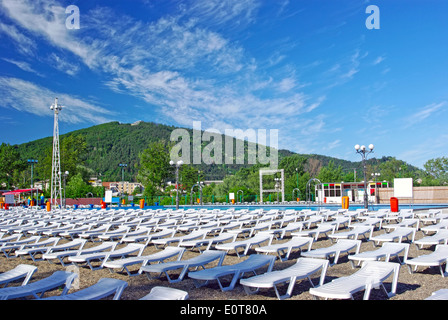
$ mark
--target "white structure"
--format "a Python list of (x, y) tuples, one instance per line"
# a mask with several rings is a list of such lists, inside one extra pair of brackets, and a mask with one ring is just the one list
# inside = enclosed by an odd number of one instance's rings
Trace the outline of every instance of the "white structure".
[(60, 203), (62, 206), (62, 194), (61, 175), (60, 156), (59, 139), (59, 135), (58, 116), (63, 106), (57, 104), (59, 99), (55, 98), (55, 103), (49, 108), (54, 111), (54, 120), (53, 143), (52, 164), (51, 187), (51, 197), (52, 205), (55, 206), (57, 205), (57, 199), (60, 198)]
[[(285, 202), (284, 181), (284, 169), (273, 169), (271, 170), (261, 170), (259, 171), (260, 181), (260, 201), (262, 204), (263, 200), (263, 193), (266, 192), (281, 192), (282, 198), (281, 202)], [(281, 173), (280, 184), (282, 185), (274, 189), (263, 189), (263, 175), (274, 175), (277, 173)]]
[[(364, 182), (342, 182), (340, 183), (324, 183), (315, 186), (315, 191), (316, 201), (319, 201), (323, 203), (333, 203), (342, 204), (342, 197), (346, 196), (349, 197), (349, 201), (352, 203), (363, 203), (365, 196)], [(369, 181), (367, 184), (367, 198), (370, 203), (378, 203), (378, 189), (383, 188), (389, 188), (389, 183), (385, 181), (381, 182), (375, 182)]]

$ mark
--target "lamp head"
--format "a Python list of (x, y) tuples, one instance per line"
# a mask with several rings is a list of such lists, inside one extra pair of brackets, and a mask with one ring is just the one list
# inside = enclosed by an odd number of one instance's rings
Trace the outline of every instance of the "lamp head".
[(358, 144), (356, 144), (354, 148), (356, 148), (354, 149), (358, 151), (360, 149), (360, 145)]
[(174, 166), (174, 161), (170, 160), (169, 164), (172, 166), (173, 164)]
[(363, 150), (364, 152), (366, 148), (363, 144), (361, 147), (362, 152)]
[(369, 147), (370, 150), (373, 150), (374, 149), (374, 145), (372, 144), (370, 144)]

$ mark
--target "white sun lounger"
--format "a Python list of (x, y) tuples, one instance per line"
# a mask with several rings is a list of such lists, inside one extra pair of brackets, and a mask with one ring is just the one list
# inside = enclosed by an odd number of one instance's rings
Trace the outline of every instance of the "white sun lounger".
[(373, 226), (377, 229), (380, 230), (382, 227), (382, 221), (384, 221), (380, 218), (374, 218), (370, 217), (372, 218), (368, 218), (362, 222), (357, 222), (350, 225), (349, 227), (354, 228), (360, 226)]
[(82, 225), (82, 226), (68, 230), (59, 233), (59, 236), (69, 238), (74, 239), (80, 234), (87, 231), (90, 231), (92, 227), (92, 225)]
[(412, 228), (410, 227), (416, 228), (417, 231), (419, 228), (419, 220), (417, 219), (405, 219), (400, 222), (395, 224), (384, 224), (382, 225), (382, 229), (384, 229), (388, 232), (390, 232), (395, 229), (403, 227), (407, 227)]
[[(431, 232), (437, 232), (442, 229), (448, 229), (448, 219), (445, 219), (434, 225), (428, 225), (419, 229), (425, 234), (427, 234)], [(0, 239), (1, 242), (3, 240), (1, 239)]]
[(235, 251), (238, 257), (242, 257), (237, 249), (242, 248), (242, 255), (246, 255), (251, 248), (256, 245), (260, 246), (264, 242), (268, 241), (268, 245), (270, 245), (273, 239), (273, 235), (266, 233), (261, 232), (250, 238), (244, 240), (227, 243), (219, 244), (214, 247), (218, 250), (223, 250), (227, 253), (232, 250), (236, 250)]
[(146, 246), (147, 245), (154, 240), (159, 239), (166, 237), (173, 237), (176, 232), (176, 230), (170, 229), (162, 229), (161, 231), (157, 231), (157, 232), (131, 236), (126, 236), (122, 238), (120, 242), (130, 243), (134, 242), (136, 243), (145, 241)]
[(50, 254), (54, 252), (62, 251), (66, 251), (71, 249), (78, 248), (78, 250), (82, 250), (87, 242), (87, 240), (85, 239), (76, 239), (68, 242), (47, 248), (45, 252), (44, 253)]
[(98, 235), (98, 239), (102, 240), (103, 241), (116, 241), (122, 238), (123, 237), (130, 231), (131, 227), (127, 226), (120, 226), (114, 230)]
[[(446, 277), (448, 274), (448, 268), (447, 264), (448, 254), (448, 245), (437, 245), (434, 252), (425, 255), (421, 255), (417, 257), (410, 259), (406, 259), (405, 262), (408, 266), (409, 273), (415, 272), (419, 266), (428, 267), (439, 267), (440, 272), (443, 277)], [(442, 267), (445, 263), (445, 272)], [(412, 271), (412, 265), (415, 268)]]
[(9, 287), (0, 289), (0, 300), (6, 300), (20, 298), (24, 298), (30, 296), (38, 299), (42, 297), (47, 291), (57, 288), (64, 285), (64, 289), (59, 293), (64, 296), (70, 288), (72, 283), (77, 276), (77, 274), (75, 273), (63, 271), (56, 271), (51, 275), (43, 279), (33, 282), (27, 284), (27, 285), (15, 287)]
[[(173, 261), (150, 265), (142, 266), (139, 271), (140, 274), (146, 273), (148, 279), (152, 279), (150, 276), (151, 273), (157, 273), (159, 278), (164, 273), (170, 283), (176, 283), (182, 281), (185, 276), (190, 268), (196, 268), (202, 267), (204, 270), (206, 265), (214, 261), (218, 260), (218, 266), (221, 266), (224, 259), (226, 253), (221, 251), (215, 250), (207, 250), (197, 256), (190, 259), (185, 260)], [(180, 270), (180, 273), (177, 278), (173, 279), (170, 276), (168, 272), (174, 270)]]
[(162, 246), (162, 248), (173, 243), (178, 243), (182, 241), (187, 240), (202, 239), (206, 237), (207, 233), (207, 231), (199, 230), (195, 230), (188, 234), (179, 236), (176, 236), (168, 238), (161, 238), (152, 240), (151, 243), (157, 248), (159, 248), (159, 246)]
[(361, 240), (341, 239), (334, 244), (329, 247), (324, 247), (307, 251), (301, 253), (302, 256), (312, 258), (320, 258), (329, 260), (331, 256), (334, 257), (333, 261), (330, 266), (337, 264), (340, 256), (343, 253), (348, 253), (355, 248), (355, 254), (359, 253), (360, 248), (361, 244)]
[(423, 300), (448, 300), (448, 289), (439, 289), (431, 294), (431, 296), (430, 296)]
[(43, 259), (40, 259), (36, 258), (36, 255), (45, 252), (51, 247), (52, 247), (56, 246), (61, 239), (62, 238), (56, 237), (52, 237), (48, 239), (43, 241), (32, 244), (27, 244), (23, 246), (14, 253), (16, 257), (23, 257), (29, 255), (33, 261), (39, 261)]
[(238, 235), (236, 234), (227, 233), (225, 232), (214, 237), (208, 238), (191, 240), (185, 241), (181, 241), (178, 246), (181, 247), (190, 248), (192, 251), (195, 247), (196, 248), (201, 252), (201, 248), (202, 246), (206, 246), (205, 250), (210, 250), (213, 244), (224, 243), (228, 241), (234, 242), (236, 239)]
[(420, 239), (413, 242), (417, 247), (418, 249), (422, 249), (425, 245), (431, 246), (433, 245), (444, 244), (448, 244), (448, 229), (439, 229), (435, 234), (430, 236), (426, 236)]
[[(127, 233), (122, 237), (121, 236), (120, 242), (121, 242), (139, 242), (134, 240), (136, 239), (132, 239), (133, 237), (144, 236), (148, 235), (153, 229), (152, 227), (141, 226), (143, 227), (138, 227), (133, 231), (131, 231)], [(124, 239), (128, 239), (125, 241), (124, 240)]]
[[(260, 288), (274, 288), (276, 294), (278, 299), (281, 300), (291, 297), (295, 285), (297, 281), (307, 278), (314, 288), (314, 284), (311, 279), (311, 276), (321, 270), (319, 285), (323, 285), (329, 262), (325, 260), (309, 258), (298, 258), (296, 263), (289, 267), (282, 270), (268, 272), (252, 277), (240, 280), (240, 283), (248, 294), (258, 293)], [(289, 283), (289, 284), (285, 294), (282, 295), (278, 290), (277, 286), (284, 283)]]
[(292, 239), (283, 243), (279, 243), (271, 244), (267, 246), (260, 247), (254, 248), (258, 252), (267, 254), (274, 253), (278, 256), (281, 261), (285, 261), (289, 259), (290, 255), (293, 250), (302, 250), (303, 247), (307, 247), (306, 251), (310, 251), (314, 240), (312, 237), (293, 237)]
[[(405, 243), (385, 242), (381, 247), (375, 250), (370, 251), (366, 251), (353, 255), (349, 255), (348, 258), (354, 268), (354, 261), (358, 261), (358, 266), (364, 261), (377, 261), (385, 257), (385, 262), (389, 262), (392, 257), (397, 257), (401, 265), (407, 259), (410, 245), (411, 244)], [(403, 261), (400, 260), (399, 255), (403, 253)]]
[[(268, 265), (267, 272), (271, 272), (276, 258), (275, 256), (271, 256), (252, 254), (245, 261), (231, 265), (223, 265), (216, 267), (188, 273), (188, 276), (194, 280), (196, 287), (200, 287), (206, 285), (211, 281), (217, 281), (222, 291), (226, 291), (233, 290), (239, 279), (244, 276), (245, 273), (251, 272), (256, 275), (256, 270), (257, 270)], [(231, 279), (227, 286), (224, 286), (222, 280), (230, 275)]]
[(358, 240), (362, 235), (364, 239), (365, 240), (369, 240), (372, 236), (374, 227), (372, 226), (357, 226), (359, 227), (355, 227), (350, 230), (341, 232), (336, 232), (332, 234), (328, 235), (328, 236), (331, 240), (336, 241), (339, 239), (351, 239)]
[(189, 297), (187, 292), (183, 290), (173, 288), (158, 286), (156, 286), (151, 289), (150, 293), (139, 299), (140, 300), (187, 300)]
[(19, 241), (22, 236), (22, 234), (14, 234), (12, 235), (0, 238), (0, 245), (2, 245), (9, 242)]
[(74, 224), (68, 224), (64, 226), (43, 231), (42, 234), (46, 236), (59, 236), (59, 234), (70, 230), (74, 229), (76, 225)]
[[(146, 246), (143, 244), (135, 244), (131, 243), (120, 249), (115, 249), (115, 247), (110, 251), (105, 251), (83, 254), (78, 255), (69, 257), (68, 260), (76, 265), (86, 265), (92, 270), (98, 270), (102, 268), (102, 264), (110, 259), (117, 258), (123, 258), (137, 252), (137, 257), (141, 255)], [(92, 263), (94, 261), (101, 262), (101, 264), (95, 267)]]
[[(363, 264), (361, 268), (353, 274), (345, 277), (341, 277), (315, 288), (310, 288), (309, 293), (315, 297), (319, 297), (329, 299), (353, 299), (353, 294), (364, 290), (363, 300), (369, 300), (371, 289), (381, 287), (389, 298), (395, 295), (398, 282), (400, 264), (391, 262), (373, 261), (368, 261)], [(387, 291), (384, 285), (384, 281), (390, 277), (392, 275), (391, 291)]]
[(305, 229), (310, 229), (315, 223), (316, 225), (324, 222), (324, 217), (319, 215), (320, 216), (318, 216), (314, 214), (313, 215), (306, 219), (301, 222), (304, 224)]
[(122, 280), (109, 278), (101, 278), (97, 283), (84, 289), (71, 293), (63, 295), (58, 296), (54, 296), (42, 299), (40, 300), (98, 300), (109, 296), (114, 295), (112, 300), (120, 300), (122, 294), (125, 288), (128, 286), (127, 282)]
[(314, 237), (315, 242), (319, 239), (320, 235), (325, 234), (323, 235), (328, 236), (328, 233), (332, 234), (335, 232), (336, 226), (336, 225), (325, 224), (321, 224), (316, 227), (317, 228), (305, 230), (298, 232), (291, 233), (292, 236), (302, 236)]
[(0, 249), (5, 256), (6, 258), (10, 258), (12, 256), (10, 254), (17, 249), (20, 249), (23, 245), (28, 244), (33, 244), (38, 242), (41, 238), (41, 236), (32, 236), (25, 239), (17, 241), (11, 242), (7, 242), (0, 246)]
[(275, 229), (270, 229), (270, 230), (266, 232), (269, 233), (274, 234), (275, 237), (279, 239), (283, 239), (287, 233), (298, 232), (302, 231), (304, 226), (303, 222), (292, 222), (290, 223), (284, 227)]
[(108, 250), (113, 250), (117, 246), (118, 242), (112, 242), (106, 241), (97, 246), (92, 247), (84, 249), (73, 250), (69, 250), (46, 253), (42, 255), (42, 259), (52, 262), (54, 260), (58, 260), (63, 267), (68, 265), (64, 263), (64, 259), (69, 257), (78, 255), (98, 252)]
[(376, 236), (372, 236), (370, 239), (373, 243), (373, 244), (378, 246), (380, 243), (385, 242), (393, 242), (396, 240), (400, 243), (402, 242), (405, 237), (408, 241), (413, 242), (415, 238), (416, 230), (417, 232), (416, 228), (400, 227), (389, 233), (384, 233)]
[(35, 266), (24, 264), (20, 264), (14, 268), (0, 274), (0, 285), (4, 287), (7, 287), (10, 282), (13, 282), (19, 280), (23, 278), (22, 286), (28, 284), (28, 283), (33, 275), (37, 270), (37, 267)]
[(173, 257), (177, 256), (177, 260), (180, 261), (186, 249), (184, 248), (169, 246), (162, 250), (151, 255), (132, 257), (130, 257), (108, 261), (103, 262), (103, 268), (108, 268), (112, 273), (114, 269), (118, 269), (121, 271), (125, 271), (130, 276), (136, 276), (140, 274), (139, 272), (133, 273), (127, 267), (138, 264), (141, 264), (141, 266), (145, 266), (151, 263), (162, 263), (166, 260)]
[(112, 226), (111, 224), (103, 224), (105, 225), (101, 225), (96, 228), (77, 234), (77, 237), (85, 239), (87, 239), (90, 241), (94, 242), (97, 237), (109, 231)]

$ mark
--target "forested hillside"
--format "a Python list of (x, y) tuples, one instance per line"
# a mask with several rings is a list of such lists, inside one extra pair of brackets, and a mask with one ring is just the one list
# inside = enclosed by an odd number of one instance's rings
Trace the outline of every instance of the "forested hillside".
[[(70, 136), (84, 136), (86, 144), (86, 151), (82, 156), (86, 166), (93, 175), (101, 175), (102, 181), (114, 181), (121, 180), (121, 172), (120, 163), (126, 163), (127, 167), (125, 172), (126, 180), (135, 181), (139, 165), (139, 155), (150, 143), (162, 140), (169, 142), (171, 133), (177, 127), (148, 122), (138, 122), (134, 124), (124, 124), (117, 122), (111, 122), (71, 132), (67, 134), (61, 135), (61, 142)], [(353, 172), (355, 168), (359, 175), (363, 171), (361, 162), (353, 162), (321, 155), (311, 154), (303, 154), (302, 156), (308, 159), (305, 169), (313, 176), (317, 176), (321, 168), (327, 165), (331, 160), (336, 167), (341, 167), (344, 172)], [(21, 158), (25, 160), (31, 158), (37, 159), (42, 163), (47, 155), (51, 155), (52, 137), (36, 140), (16, 146)], [(233, 174), (243, 167), (250, 167), (246, 160), (244, 165), (231, 164), (193, 165), (197, 169), (202, 171), (206, 180), (221, 180), (229, 174)], [(376, 159), (372, 158), (368, 160), (369, 166), (376, 166), (389, 160), (389, 158)], [(295, 154), (289, 150), (278, 150), (279, 162), (284, 158)], [(415, 170), (408, 165), (407, 170)], [(192, 129), (187, 129), (190, 133), (192, 138)]]

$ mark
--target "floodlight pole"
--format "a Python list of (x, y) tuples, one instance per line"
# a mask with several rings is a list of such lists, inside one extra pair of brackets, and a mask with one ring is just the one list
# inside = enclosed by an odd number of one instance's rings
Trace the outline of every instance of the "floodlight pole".
[[(38, 163), (38, 160), (32, 159), (28, 159), (27, 162), (31, 164), (31, 198), (33, 198), (34, 189), (33, 172), (33, 168), (35, 163)], [(38, 193), (36, 190), (36, 203), (38, 198)]]
[(365, 146), (364, 145), (360, 146), (359, 145), (355, 145), (355, 149), (357, 153), (361, 155), (362, 159), (363, 166), (364, 186), (364, 208), (368, 210), (368, 204), (367, 183), (367, 175), (366, 170), (367, 172), (366, 163), (366, 159), (368, 154), (373, 153), (374, 145), (370, 143), (369, 148), (371, 150), (367, 150)]

